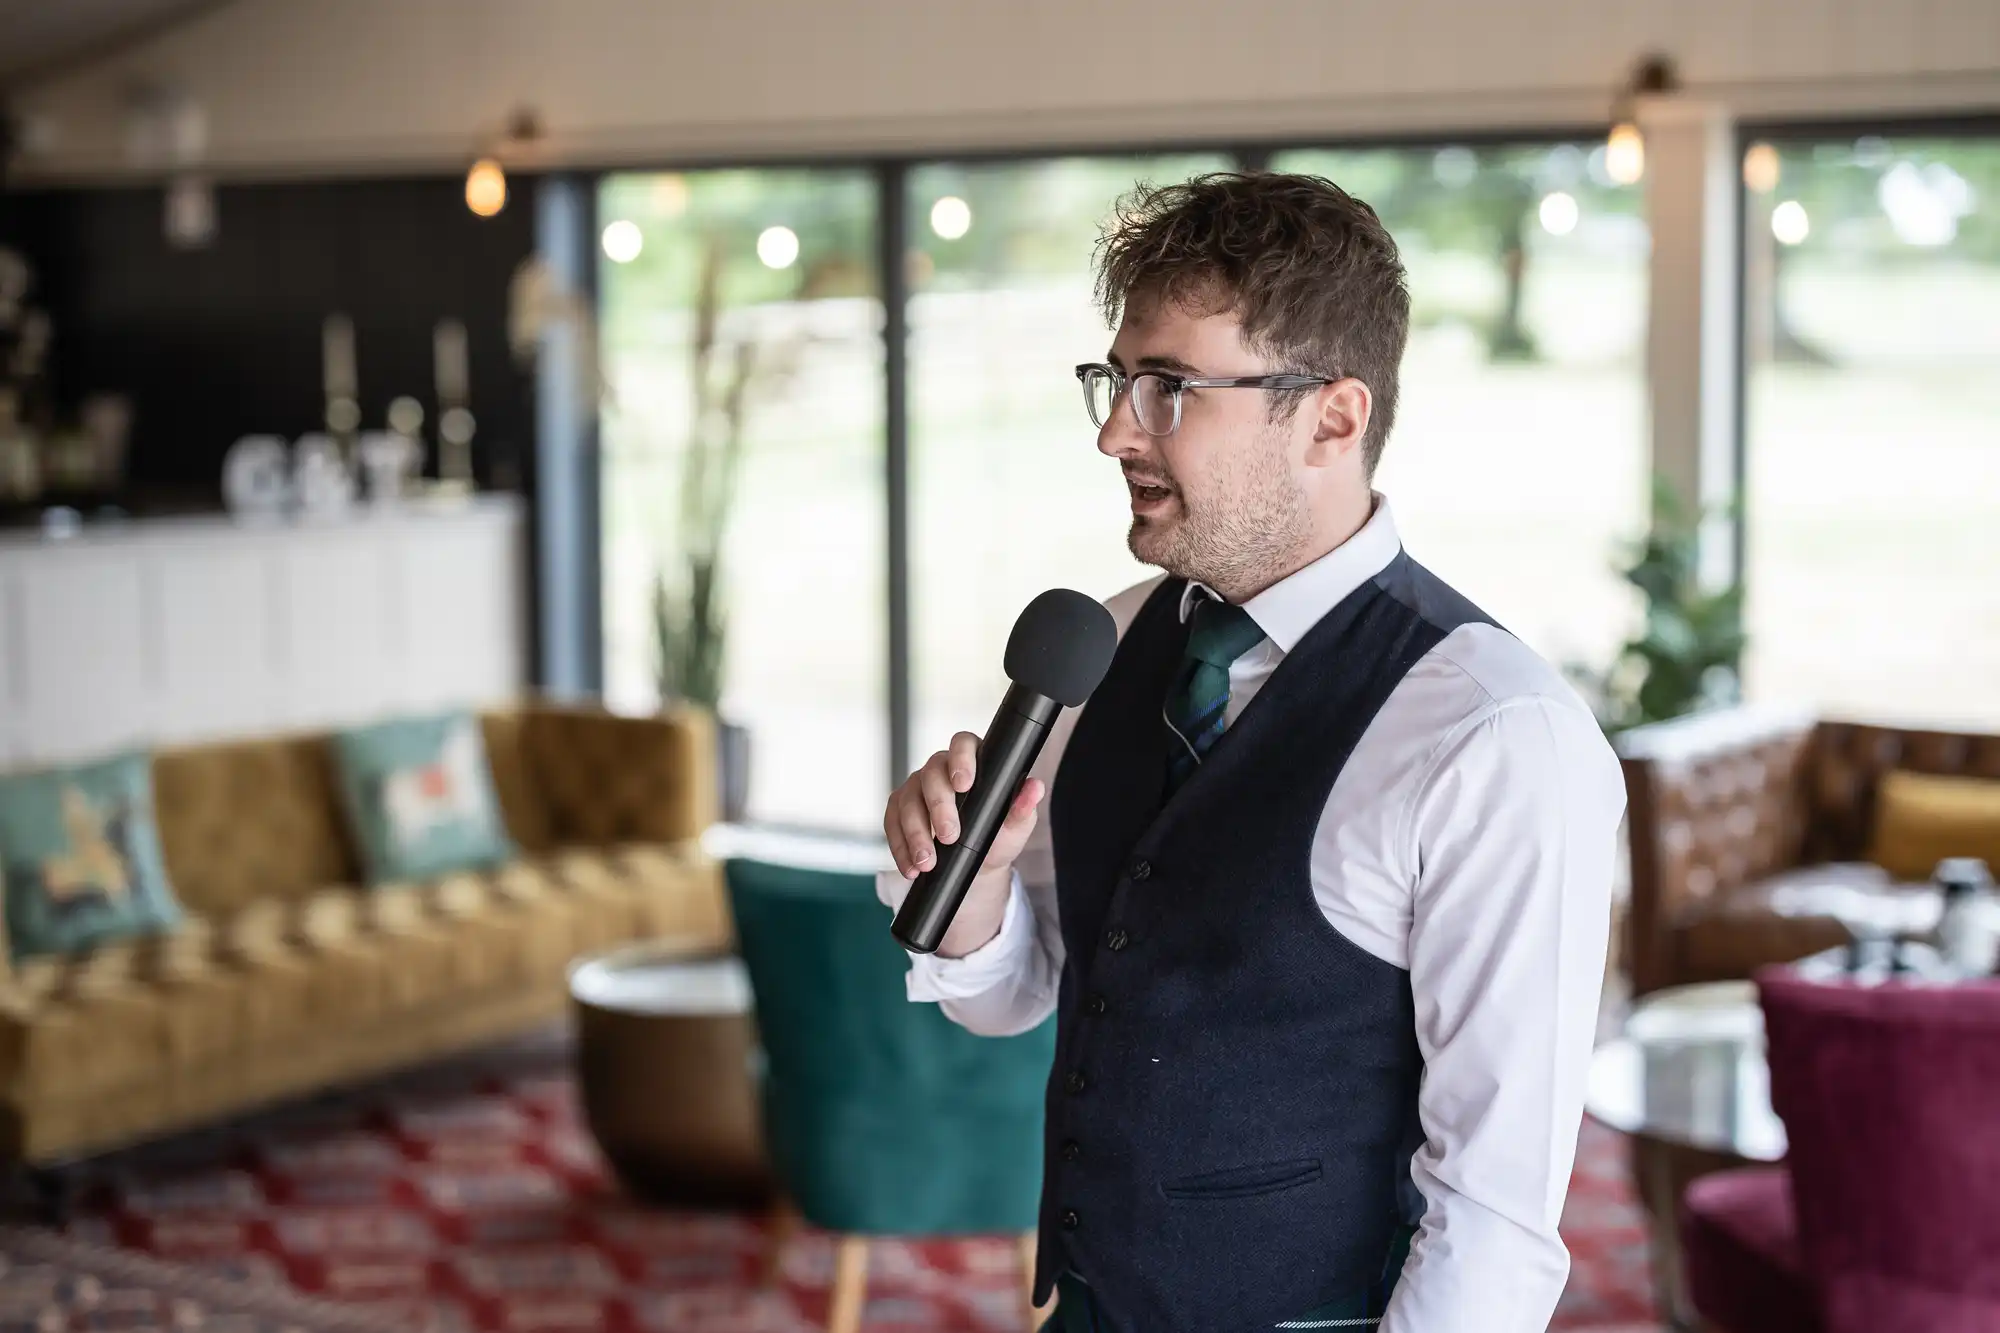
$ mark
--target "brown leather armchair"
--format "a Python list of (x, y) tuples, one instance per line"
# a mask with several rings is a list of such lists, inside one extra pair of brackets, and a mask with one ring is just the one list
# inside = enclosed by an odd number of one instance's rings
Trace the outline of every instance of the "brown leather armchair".
[(1628, 792), (1631, 892), (1624, 945), (1634, 996), (1677, 983), (1747, 978), (1758, 965), (1795, 959), (1848, 941), (1854, 920), (1889, 929), (1921, 929), (1938, 912), (1936, 896), (1923, 885), (1900, 884), (1865, 860), (1879, 778), (1890, 769), (2000, 777), (2000, 735), (1903, 729), (1832, 720), (1745, 706), (1634, 729), (1617, 739)]

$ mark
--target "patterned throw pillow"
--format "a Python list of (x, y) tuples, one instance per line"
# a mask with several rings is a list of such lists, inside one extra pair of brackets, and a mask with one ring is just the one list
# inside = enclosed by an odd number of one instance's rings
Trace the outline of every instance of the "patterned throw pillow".
[(5, 916), (12, 959), (67, 953), (115, 940), (170, 930), (182, 920), (182, 912), (168, 879), (155, 820), (149, 756), (133, 753), (94, 763), (0, 777), (0, 872), (5, 882)]
[(340, 785), (369, 883), (434, 877), (456, 871), (486, 868), (514, 858), (517, 851), (504, 825), (478, 720), (465, 712), (400, 719), (338, 733), (333, 739)]

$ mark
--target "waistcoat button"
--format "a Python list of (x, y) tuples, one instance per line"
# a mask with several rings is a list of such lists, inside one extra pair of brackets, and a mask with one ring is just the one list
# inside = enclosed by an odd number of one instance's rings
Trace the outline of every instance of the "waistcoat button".
[(1149, 861), (1140, 858), (1134, 862), (1130, 870), (1130, 878), (1135, 881), (1142, 882), (1150, 878), (1152, 874), (1152, 867)]
[(1080, 1218), (1075, 1209), (1065, 1209), (1060, 1216), (1060, 1226), (1067, 1231), (1076, 1231), (1080, 1224)]
[(1085, 1010), (1088, 1015), (1101, 1015), (1106, 1011), (1107, 1003), (1103, 995), (1092, 995), (1085, 1003)]
[(1129, 941), (1127, 933), (1121, 929), (1112, 929), (1106, 936), (1106, 947), (1115, 952), (1124, 949)]
[(1075, 1094), (1081, 1093), (1086, 1086), (1087, 1081), (1082, 1071), (1072, 1071), (1065, 1080), (1065, 1086), (1068, 1092)]
[(1060, 1149), (1061, 1159), (1066, 1162), (1075, 1162), (1080, 1156), (1080, 1145), (1074, 1140), (1064, 1141)]

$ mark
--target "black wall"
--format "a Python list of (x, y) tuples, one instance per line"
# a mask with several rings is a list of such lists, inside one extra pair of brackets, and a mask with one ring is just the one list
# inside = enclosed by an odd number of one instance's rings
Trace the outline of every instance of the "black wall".
[(164, 195), (159, 187), (21, 192), (0, 195), (0, 241), (25, 251), (37, 270), (37, 301), (53, 316), (56, 395), (67, 412), (88, 392), (127, 393), (134, 408), (129, 500), (139, 509), (219, 502), (222, 458), (235, 439), (250, 433), (300, 434), (323, 427), (321, 324), (328, 313), (344, 313), (354, 321), (363, 429), (382, 429), (389, 400), (408, 393), (424, 404), (433, 471), (437, 422), (431, 335), (437, 319), (455, 315), (467, 328), (477, 464), (484, 484), (527, 484), (533, 453), (531, 375), (513, 362), (505, 339), (508, 289), (515, 267), (533, 251), (533, 184), (516, 178), (506, 208), (494, 218), (477, 218), (464, 206), (462, 179), (454, 178), (232, 185), (217, 188), (217, 232), (205, 249), (175, 250), (164, 237)]

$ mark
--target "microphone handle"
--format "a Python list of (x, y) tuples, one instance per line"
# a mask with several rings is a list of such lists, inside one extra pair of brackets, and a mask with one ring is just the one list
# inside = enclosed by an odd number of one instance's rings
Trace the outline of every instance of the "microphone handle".
[(936, 952), (985, 859), (1011, 805), (1030, 772), (1063, 705), (1012, 682), (978, 748), (976, 777), (971, 788), (957, 797), (961, 834), (953, 844), (935, 843), (934, 867), (916, 877), (892, 925), (892, 935), (909, 951), (928, 954)]

